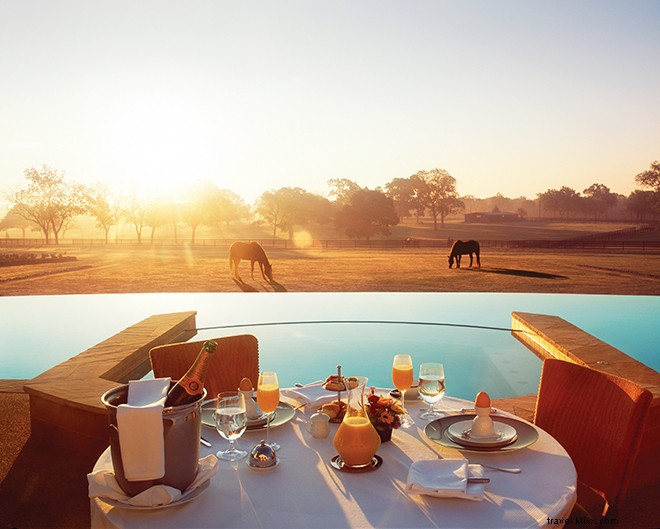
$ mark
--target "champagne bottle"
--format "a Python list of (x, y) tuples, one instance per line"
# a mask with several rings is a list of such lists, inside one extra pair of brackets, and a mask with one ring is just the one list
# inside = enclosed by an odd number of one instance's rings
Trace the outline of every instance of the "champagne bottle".
[(165, 407), (185, 405), (196, 401), (203, 393), (204, 382), (209, 360), (217, 347), (217, 343), (213, 341), (205, 341), (195, 361), (183, 377), (170, 389), (165, 403)]

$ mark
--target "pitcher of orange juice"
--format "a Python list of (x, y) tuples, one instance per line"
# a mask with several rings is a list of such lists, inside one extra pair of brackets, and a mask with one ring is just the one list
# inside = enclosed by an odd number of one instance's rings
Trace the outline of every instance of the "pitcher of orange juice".
[(348, 390), (347, 410), (334, 438), (334, 444), (344, 464), (350, 467), (359, 468), (371, 465), (375, 454), (381, 443), (380, 437), (371, 422), (364, 407), (364, 392), (367, 382), (367, 377), (355, 377), (359, 380), (357, 387)]

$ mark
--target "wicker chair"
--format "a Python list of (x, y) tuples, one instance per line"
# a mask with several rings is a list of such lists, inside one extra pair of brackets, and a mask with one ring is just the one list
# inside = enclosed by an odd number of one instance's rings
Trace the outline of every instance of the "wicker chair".
[[(256, 388), (259, 371), (259, 358), (258, 339), (252, 335), (237, 335), (213, 339), (219, 345), (210, 361), (206, 375), (205, 386), (208, 398), (215, 397), (220, 391), (229, 391), (237, 389), (242, 378), (247, 376)], [(155, 377), (170, 377), (174, 380), (181, 378), (188, 370), (196, 358), (205, 340), (199, 341), (175, 343), (155, 347), (150, 350), (150, 360)]]
[(586, 516), (595, 519), (615, 516), (625, 497), (652, 399), (652, 394), (631, 381), (576, 364), (555, 359), (546, 359), (543, 364), (534, 422), (554, 437), (568, 452), (576, 467), (578, 479), (578, 495), (576, 508), (572, 514)]

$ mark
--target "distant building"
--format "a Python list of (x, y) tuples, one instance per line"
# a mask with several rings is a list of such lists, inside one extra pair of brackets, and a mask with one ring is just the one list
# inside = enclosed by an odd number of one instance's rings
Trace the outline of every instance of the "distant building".
[(479, 212), (475, 213), (468, 213), (464, 214), (464, 222), (479, 223), (517, 222), (521, 220), (519, 215), (517, 213), (509, 212)]

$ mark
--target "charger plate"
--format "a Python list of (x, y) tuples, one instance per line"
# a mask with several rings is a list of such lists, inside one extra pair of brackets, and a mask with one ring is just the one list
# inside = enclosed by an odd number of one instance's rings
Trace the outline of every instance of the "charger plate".
[(434, 442), (446, 447), (453, 448), (464, 451), (475, 452), (508, 452), (518, 450), (530, 446), (538, 440), (538, 432), (534, 426), (530, 424), (511, 417), (501, 416), (497, 416), (497, 422), (506, 424), (514, 428), (517, 434), (517, 438), (512, 442), (504, 446), (466, 446), (454, 441), (447, 430), (454, 424), (463, 421), (470, 421), (474, 418), (474, 414), (462, 414), (458, 415), (453, 415), (436, 419), (427, 424), (424, 431), (427, 437)]
[[(279, 426), (288, 422), (295, 416), (295, 409), (289, 404), (280, 401), (276, 409), (271, 416), (270, 426), (271, 428)], [(202, 412), (202, 424), (211, 428), (216, 429), (215, 416), (215, 400), (213, 399), (203, 403), (201, 408)], [(261, 420), (257, 419), (257, 421), (252, 423), (249, 420), (245, 430), (266, 430), (266, 419)]]

